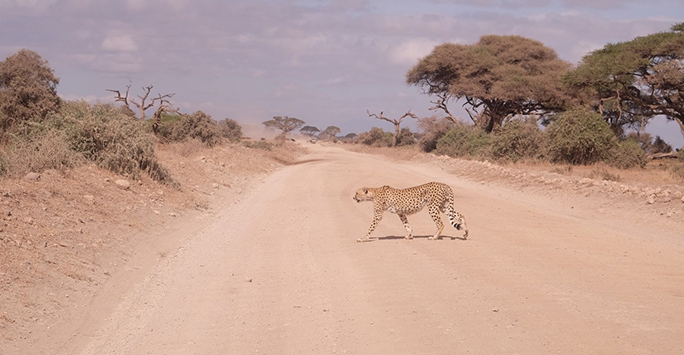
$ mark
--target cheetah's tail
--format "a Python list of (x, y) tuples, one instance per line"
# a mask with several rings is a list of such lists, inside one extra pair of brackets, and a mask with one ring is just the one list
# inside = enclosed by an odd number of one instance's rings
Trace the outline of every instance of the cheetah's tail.
[(461, 213), (457, 212), (453, 209), (453, 206), (449, 206), (446, 211), (450, 222), (452, 226), (458, 230), (462, 230), (464, 233), (464, 238), (468, 238), (468, 229), (467, 224), (465, 218)]

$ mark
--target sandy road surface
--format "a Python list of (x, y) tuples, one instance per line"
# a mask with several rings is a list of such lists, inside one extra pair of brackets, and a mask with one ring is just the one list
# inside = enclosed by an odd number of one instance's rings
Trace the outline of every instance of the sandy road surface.
[[(551, 354), (684, 354), (684, 232), (630, 215), (606, 216), (569, 200), (523, 193), (498, 186), (460, 179), (439, 169), (418, 163), (395, 163), (379, 157), (348, 152), (337, 148), (314, 146), (302, 163), (279, 170), (250, 192), (240, 204), (229, 205), (212, 220), (197, 220), (187, 228), (196, 232), (173, 231), (163, 248), (147, 250), (155, 258), (136, 261), (125, 276), (113, 277), (83, 316), (83, 324), (54, 351), (60, 354)], [(357, 204), (351, 200), (354, 190), (364, 185), (406, 187), (433, 180), (445, 182), (455, 189), (456, 209), (467, 216), (471, 234), (467, 242), (459, 239), (427, 240), (434, 228), (426, 211), (409, 218), (417, 238), (411, 241), (401, 240), (404, 230), (397, 216), (386, 214), (370, 243), (354, 242), (365, 233), (372, 217), (371, 203)], [(447, 224), (446, 236), (461, 236)]]

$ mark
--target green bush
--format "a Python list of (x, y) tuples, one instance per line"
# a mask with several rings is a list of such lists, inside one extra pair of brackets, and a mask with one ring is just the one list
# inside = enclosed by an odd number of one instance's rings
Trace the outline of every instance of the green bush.
[(409, 128), (402, 128), (398, 137), (397, 142), (397, 146), (406, 146), (416, 144), (416, 140), (414, 135), (410, 130)]
[(439, 118), (435, 116), (430, 117), (420, 118), (418, 122), (418, 126), (421, 132), (420, 138), (418, 139), (418, 143), (421, 149), (426, 152), (430, 152), (436, 149), (438, 140), (456, 125), (454, 123), (444, 118)]
[(492, 142), (492, 136), (477, 127), (461, 124), (455, 126), (442, 137), (438, 139), (436, 151), (439, 154), (445, 154), (454, 157), (487, 157), (491, 156)]
[[(162, 142), (166, 142), (181, 141), (187, 137), (176, 137), (174, 132), (175, 128), (179, 123), (181, 119), (181, 115), (175, 114), (163, 114), (157, 128), (157, 133), (158, 137), (160, 137)], [(147, 120), (150, 125), (153, 123), (152, 120)]]
[(208, 115), (200, 110), (192, 114), (170, 115), (164, 115), (158, 128), (158, 135), (167, 141), (176, 142), (180, 142), (189, 139), (198, 139), (207, 146), (211, 147), (220, 144), (224, 133), (221, 127)]
[(546, 131), (548, 153), (551, 161), (574, 164), (590, 164), (607, 158), (609, 154), (618, 144), (617, 139), (612, 131), (600, 114), (584, 109), (575, 109), (563, 113), (548, 127)]
[(384, 132), (381, 128), (373, 127), (370, 131), (359, 134), (357, 138), (357, 142), (367, 145), (377, 147), (391, 147), (393, 143), (393, 134), (388, 132)]
[(218, 126), (221, 128), (222, 136), (232, 142), (237, 142), (241, 140), (242, 134), (242, 128), (237, 121), (227, 118), (218, 122)]
[(614, 147), (610, 150), (608, 156), (605, 161), (609, 165), (622, 169), (626, 169), (638, 166), (643, 168), (647, 164), (648, 160), (644, 151), (636, 140), (630, 139), (626, 139), (621, 141)]
[(626, 139), (631, 139), (636, 141), (642, 149), (644, 151), (648, 154), (669, 153), (673, 151), (672, 147), (668, 144), (657, 134), (654, 139), (651, 134), (644, 132), (631, 132), (627, 135)]
[(156, 181), (165, 182), (173, 182), (167, 170), (160, 165), (155, 154), (153, 137), (148, 133), (146, 122), (125, 115), (112, 105), (108, 104), (97, 104), (92, 107), (84, 102), (68, 102), (63, 106), (62, 110), (51, 118), (50, 124), (54, 127), (63, 127), (71, 148), (99, 166), (120, 174), (125, 174), (135, 178), (139, 177), (140, 172), (145, 172)]
[(494, 133), (492, 144), (492, 154), (494, 158), (516, 161), (523, 159), (539, 158), (543, 155), (544, 141), (544, 135), (534, 118), (528, 118), (513, 120), (507, 123), (499, 130)]

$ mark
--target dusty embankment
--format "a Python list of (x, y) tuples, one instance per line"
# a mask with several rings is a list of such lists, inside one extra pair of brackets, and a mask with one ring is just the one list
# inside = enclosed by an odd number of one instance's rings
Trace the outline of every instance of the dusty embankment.
[[(308, 145), (309, 153), (297, 164), (284, 167), (259, 180), (233, 203), (214, 205), (216, 198), (206, 194), (211, 213), (185, 213), (175, 218), (183, 223), (155, 227), (97, 289), (90, 301), (73, 311), (79, 314), (41, 342), (14, 341), (1, 344), (10, 353), (101, 354), (348, 353), (352, 354), (563, 353), (677, 354), (684, 352), (684, 271), (681, 267), (684, 256), (684, 203), (675, 198), (682, 186), (659, 187), (623, 185), (546, 173), (530, 173), (508, 168), (425, 155), (411, 161), (396, 161), (378, 156), (354, 153), (332, 146)], [(426, 240), (435, 228), (426, 211), (408, 218), (418, 238), (408, 241), (402, 238), (404, 230), (396, 215), (386, 214), (369, 243), (354, 242), (366, 232), (372, 216), (372, 204), (356, 204), (351, 200), (354, 190), (362, 186), (411, 186), (430, 181), (447, 182), (456, 192), (456, 208), (468, 218), (470, 239)], [(645, 188), (652, 188), (656, 201), (651, 202)], [(454, 229), (444, 231), (447, 236), (460, 236)]]
[(273, 146), (271, 151), (231, 145), (208, 149), (195, 142), (161, 146), (158, 151), (161, 161), (180, 185), (180, 189), (159, 184), (143, 177), (142, 181), (133, 181), (90, 165), (66, 172), (44, 171), (38, 179), (1, 179), (0, 187), (0, 354), (32, 354), (26, 346), (44, 345), (42, 353), (50, 353), (56, 337), (67, 328), (75, 326), (74, 322), (91, 306), (93, 296), (118, 275), (130, 269), (131, 262), (145, 245), (173, 243), (167, 236), (169, 232), (184, 228), (188, 221), (200, 220), (215, 215), (217, 206), (240, 199), (254, 182), (302, 154), (303, 150), (295, 145)]

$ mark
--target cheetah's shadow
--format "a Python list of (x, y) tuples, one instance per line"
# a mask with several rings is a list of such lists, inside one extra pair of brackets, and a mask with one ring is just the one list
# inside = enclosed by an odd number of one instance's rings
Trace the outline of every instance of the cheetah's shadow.
[[(387, 240), (405, 240), (405, 236), (399, 236), (391, 235), (389, 236), (372, 238), (368, 241), (376, 240), (378, 241)], [(440, 240), (448, 240), (446, 239), (454, 240), (465, 241), (468, 239), (462, 236), (460, 237), (446, 235), (442, 235)], [(433, 235), (415, 235), (414, 234), (413, 239), (422, 239), (429, 240), (427, 239)]]

